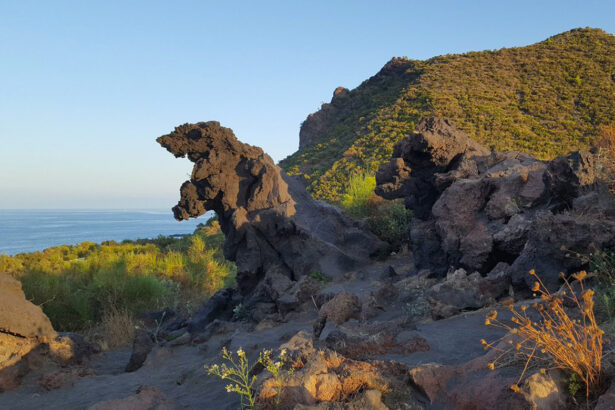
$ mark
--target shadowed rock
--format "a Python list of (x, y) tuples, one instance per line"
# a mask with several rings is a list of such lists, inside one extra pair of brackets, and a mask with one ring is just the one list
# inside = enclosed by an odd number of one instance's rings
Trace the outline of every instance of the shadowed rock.
[(566, 257), (566, 250), (589, 254), (593, 250), (615, 246), (615, 230), (613, 197), (598, 187), (594, 155), (584, 152), (578, 152), (546, 162), (519, 152), (489, 152), (461, 131), (456, 129), (446, 119), (430, 118), (419, 122), (416, 132), (395, 145), (393, 160), (381, 167), (377, 175), (376, 193), (388, 199), (404, 198), (407, 207), (413, 210), (415, 216), (411, 228), (411, 238), (417, 269), (426, 268), (439, 275), (458, 268), (487, 273), (500, 261), (511, 265), (509, 273), (516, 285), (529, 280), (528, 271), (534, 268), (549, 285), (557, 285), (559, 272), (570, 272), (582, 268), (583, 260)]
[(179, 126), (171, 133), (156, 140), (176, 157), (187, 156), (194, 164), (191, 179), (182, 185), (180, 202), (173, 209), (175, 217), (180, 220), (201, 216), (208, 210), (215, 210), (226, 238), (224, 249), (225, 257), (236, 262), (238, 270), (237, 279), (239, 290), (244, 297), (249, 295), (249, 303), (274, 301), (285, 289), (272, 289), (271, 280), (263, 281), (267, 275), (287, 278), (283, 281), (288, 289), (296, 280), (315, 271), (321, 271), (333, 277), (363, 263), (384, 244), (378, 239), (344, 216), (336, 208), (312, 199), (300, 182), (282, 174), (271, 158), (259, 148), (238, 141), (231, 130), (213, 121)]

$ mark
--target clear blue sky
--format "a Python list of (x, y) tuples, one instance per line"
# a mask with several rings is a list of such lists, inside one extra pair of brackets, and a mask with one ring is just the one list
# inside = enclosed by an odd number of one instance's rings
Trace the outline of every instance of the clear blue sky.
[(422, 59), (436, 55), (531, 44), (571, 28), (589, 26), (615, 33), (615, 1), (447, 1), (248, 1), (56, 1), (0, 0), (0, 208), (167, 208), (176, 202), (180, 185), (192, 168), (186, 159), (175, 159), (155, 143), (155, 138), (172, 130), (179, 123), (216, 120), (233, 129), (242, 141), (263, 147), (276, 161), (297, 150), (299, 124), (324, 101), (328, 102), (336, 85), (353, 88), (372, 75), (394, 55)]

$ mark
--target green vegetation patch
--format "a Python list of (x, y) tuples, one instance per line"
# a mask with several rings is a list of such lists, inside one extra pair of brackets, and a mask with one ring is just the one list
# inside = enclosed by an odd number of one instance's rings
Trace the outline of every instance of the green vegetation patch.
[(43, 308), (58, 331), (74, 331), (83, 330), (98, 324), (109, 310), (124, 311), (134, 314), (156, 310), (168, 306), (178, 309), (188, 309), (205, 300), (217, 290), (234, 285), (236, 269), (233, 264), (225, 260), (222, 252), (223, 234), (211, 224), (184, 238), (160, 237), (150, 240), (125, 241), (121, 243), (107, 242), (100, 245), (89, 242), (85, 242), (75, 246), (62, 246), (50, 248), (42, 252), (27, 253), (14, 256), (0, 255), (0, 272), (6, 272), (20, 280), (27, 298)]

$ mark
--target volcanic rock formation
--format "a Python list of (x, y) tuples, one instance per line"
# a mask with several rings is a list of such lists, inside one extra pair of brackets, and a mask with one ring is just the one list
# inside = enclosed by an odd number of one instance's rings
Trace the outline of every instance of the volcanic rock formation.
[(588, 254), (597, 249), (615, 247), (615, 209), (612, 196), (601, 189), (597, 180), (594, 154), (578, 152), (546, 162), (519, 152), (491, 152), (470, 139), (465, 133), (453, 127), (447, 119), (427, 118), (417, 124), (417, 131), (396, 145), (393, 160), (381, 167), (377, 175), (377, 194), (387, 199), (404, 198), (407, 206), (415, 212), (410, 234), (417, 268), (426, 268), (439, 275), (458, 268), (488, 274), (500, 261), (510, 264), (509, 272), (515, 285), (529, 280), (528, 271), (533, 268), (551, 285), (557, 284), (559, 272), (569, 273), (584, 267), (584, 258), (570, 257), (570, 252)]
[(171, 133), (156, 140), (176, 157), (187, 157), (195, 164), (190, 180), (182, 184), (180, 202), (172, 209), (177, 220), (200, 216), (209, 210), (215, 210), (226, 238), (224, 249), (225, 257), (236, 262), (238, 287), (241, 295), (250, 297), (244, 303), (273, 303), (301, 278), (317, 271), (336, 277), (366, 261), (383, 246), (382, 242), (333, 207), (312, 199), (299, 181), (286, 176), (260, 148), (244, 144), (237, 140), (231, 129), (220, 126), (217, 121), (180, 125)]
[(48, 318), (39, 307), (27, 300), (21, 287), (21, 283), (8, 275), (0, 273), (0, 392), (11, 390), (19, 386), (23, 377), (35, 366), (40, 367), (41, 362), (48, 358), (54, 362), (63, 365), (81, 362), (90, 352), (90, 346), (79, 337), (75, 335), (71, 335), (59, 337), (53, 328)]

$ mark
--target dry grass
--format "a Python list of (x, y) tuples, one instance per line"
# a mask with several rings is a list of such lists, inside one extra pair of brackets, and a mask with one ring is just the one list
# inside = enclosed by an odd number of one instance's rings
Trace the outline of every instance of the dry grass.
[[(579, 283), (579, 290), (575, 293), (569, 281), (563, 277), (567, 290), (557, 293), (551, 294), (535, 272), (531, 271), (536, 280), (532, 291), (542, 299), (541, 303), (532, 304), (532, 308), (541, 319), (534, 321), (527, 314), (528, 305), (522, 305), (519, 311), (514, 306), (510, 306), (512, 326), (497, 319), (497, 312), (493, 311), (487, 316), (485, 324), (505, 329), (518, 337), (516, 343), (511, 340), (509, 349), (496, 348), (497, 342), (490, 344), (483, 340), (481, 342), (486, 349), (493, 349), (502, 352), (497, 359), (488, 366), (493, 370), (498, 359), (511, 353), (525, 357), (525, 365), (517, 383), (511, 386), (512, 390), (519, 391), (519, 384), (531, 363), (537, 361), (542, 363), (543, 374), (547, 369), (556, 368), (575, 374), (585, 383), (586, 397), (597, 390), (601, 381), (602, 372), (603, 340), (604, 332), (599, 328), (594, 313), (594, 290), (584, 289), (583, 280), (586, 276), (586, 272), (580, 272), (572, 276)], [(572, 306), (579, 319), (571, 318), (563, 306), (565, 302)]]
[(107, 344), (111, 349), (129, 346), (133, 341), (135, 333), (136, 323), (134, 315), (127, 310), (121, 310), (111, 309), (105, 313), (102, 319), (102, 326)]
[(97, 343), (103, 350), (112, 350), (131, 346), (134, 339), (136, 329), (139, 324), (133, 313), (125, 309), (121, 309), (111, 308), (103, 314), (101, 322), (95, 326), (86, 330), (84, 334), (87, 340)]

